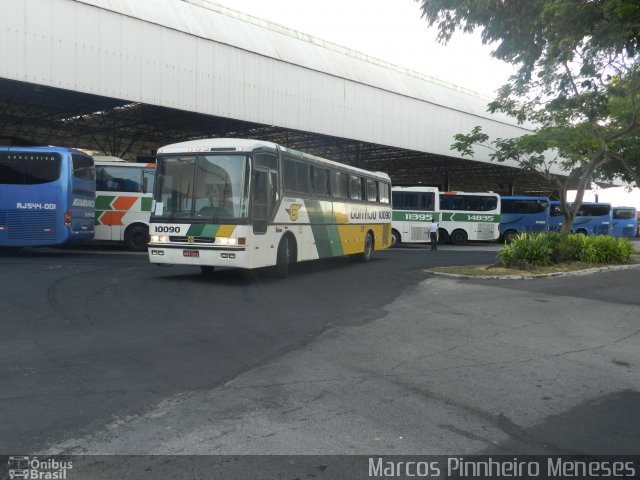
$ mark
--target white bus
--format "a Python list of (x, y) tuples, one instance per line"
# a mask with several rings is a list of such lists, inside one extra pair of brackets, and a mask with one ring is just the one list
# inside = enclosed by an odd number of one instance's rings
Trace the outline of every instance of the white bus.
[(152, 204), (152, 198), (155, 175), (155, 164), (131, 163), (115, 157), (106, 157), (110, 160), (105, 160), (100, 157), (94, 157), (96, 169), (95, 231), (94, 240), (124, 242), (132, 251), (146, 251), (149, 234), (149, 222)]
[(439, 225), (439, 243), (449, 242), (455, 245), (461, 245), (470, 240), (495, 240), (499, 239), (500, 205), (500, 196), (492, 192), (440, 192), (436, 187), (393, 187), (393, 221), (392, 228), (393, 244), (406, 243), (430, 242), (428, 225), (433, 217)]
[(329, 257), (358, 254), (364, 261), (368, 261), (373, 251), (391, 246), (391, 188), (389, 176), (383, 173), (374, 173), (289, 149), (270, 142), (256, 140), (220, 138), (179, 143), (159, 148), (157, 159), (157, 175), (150, 229), (149, 258), (153, 264), (183, 264), (199, 266), (206, 275), (218, 266), (252, 269), (275, 265), (278, 277), (286, 277), (290, 263)]

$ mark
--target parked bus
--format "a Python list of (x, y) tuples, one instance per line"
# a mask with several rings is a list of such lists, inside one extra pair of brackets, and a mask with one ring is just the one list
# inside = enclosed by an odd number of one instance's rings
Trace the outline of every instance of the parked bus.
[(549, 228), (550, 206), (550, 199), (547, 197), (525, 196), (502, 196), (500, 200), (501, 206), (499, 230), (501, 240), (507, 243), (511, 242), (516, 236), (524, 232), (533, 233), (546, 232)]
[(95, 173), (93, 158), (78, 150), (59, 147), (0, 147), (0, 245), (5, 251), (34, 246), (50, 246), (92, 240), (94, 233)]
[(124, 242), (132, 251), (146, 251), (149, 234), (149, 222), (151, 211), (154, 181), (155, 177), (155, 164), (131, 163), (115, 157), (106, 157), (110, 160), (104, 160), (95, 156), (96, 173), (95, 240)]
[(612, 235), (619, 237), (623, 237), (632, 238), (636, 236), (638, 227), (637, 209), (634, 207), (613, 207), (612, 216)]
[[(599, 203), (583, 202), (574, 220), (571, 231), (576, 234), (593, 235), (607, 235), (611, 233), (612, 215), (612, 208), (610, 204), (603, 203)], [(564, 218), (560, 209), (560, 201), (551, 201), (550, 208), (550, 230), (555, 231), (559, 231), (562, 225)], [(568, 204), (569, 208), (572, 205)]]
[(158, 150), (154, 203), (150, 224), (149, 258), (152, 263), (199, 265), (203, 273), (210, 273), (216, 266), (235, 267), (250, 269), (275, 265), (278, 277), (286, 277), (290, 263), (329, 257), (358, 254), (366, 262), (373, 251), (388, 248), (391, 243), (391, 189), (389, 176), (383, 173), (373, 173), (286, 148), (267, 141), (221, 138), (186, 142), (165, 146)]
[(392, 222), (392, 245), (395, 246), (401, 243), (430, 243), (429, 224), (432, 219), (439, 220), (439, 189), (434, 187), (392, 187), (392, 203), (393, 207)]
[(439, 224), (439, 243), (449, 242), (457, 245), (464, 244), (468, 240), (496, 240), (499, 235), (500, 208), (499, 195), (493, 193), (441, 192), (435, 187), (393, 187), (393, 210), (392, 239), (394, 246), (400, 242), (407, 243), (430, 242), (428, 225), (433, 217)]
[(440, 242), (448, 241), (455, 245), (465, 244), (468, 240), (474, 241), (479, 240), (497, 240), (500, 234), (499, 230), (500, 216), (500, 198), (498, 194), (491, 192), (442, 192), (440, 196), (440, 211), (439, 234)]

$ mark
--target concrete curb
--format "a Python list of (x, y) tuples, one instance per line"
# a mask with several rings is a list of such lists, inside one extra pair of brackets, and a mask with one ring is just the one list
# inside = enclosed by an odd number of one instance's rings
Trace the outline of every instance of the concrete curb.
[(528, 280), (537, 278), (554, 277), (576, 276), (608, 271), (625, 270), (637, 268), (640, 268), (640, 264), (633, 264), (629, 265), (614, 265), (577, 270), (568, 272), (556, 272), (544, 274), (522, 275), (472, 275), (458, 274), (434, 271), (427, 269), (423, 269), (422, 272), (434, 275), (455, 278), (475, 279), (496, 280), (508, 279), (515, 280)]

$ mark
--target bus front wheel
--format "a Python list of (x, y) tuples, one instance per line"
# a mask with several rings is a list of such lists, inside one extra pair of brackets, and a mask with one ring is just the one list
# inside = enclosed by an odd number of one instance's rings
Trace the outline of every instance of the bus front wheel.
[(396, 230), (393, 230), (392, 233), (391, 243), (391, 247), (396, 247), (400, 245), (401, 241), (401, 237), (400, 233)]
[(201, 272), (204, 276), (212, 275), (214, 271), (214, 266), (206, 265), (202, 265), (204, 266), (200, 266)]
[(576, 232), (577, 235), (582, 235), (586, 236), (587, 234), (587, 230), (583, 229), (577, 229)]
[(278, 247), (276, 264), (275, 268), (276, 278), (287, 278), (289, 270), (289, 266), (292, 261), (292, 247), (290, 244), (291, 240), (290, 240), (289, 236), (284, 236), (281, 240)]
[(149, 232), (147, 226), (143, 225), (133, 225), (126, 230), (124, 239), (127, 246), (130, 250), (138, 252), (145, 251), (147, 250)]
[(468, 237), (465, 231), (461, 229), (458, 229), (453, 231), (450, 237), (452, 245), (462, 245), (466, 243)]

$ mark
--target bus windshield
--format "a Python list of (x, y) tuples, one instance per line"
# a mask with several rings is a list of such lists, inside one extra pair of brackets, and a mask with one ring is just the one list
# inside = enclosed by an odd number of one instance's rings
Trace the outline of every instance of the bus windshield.
[(247, 217), (248, 211), (247, 185), (249, 177), (247, 173), (248, 163), (246, 155), (206, 155), (188, 155), (166, 156), (159, 158), (157, 168), (158, 172), (155, 192), (156, 208), (154, 212), (156, 216), (174, 219), (196, 219), (215, 222), (222, 221), (238, 221)]
[(3, 153), (0, 153), (0, 178), (2, 184), (21, 185), (33, 185), (47, 183), (55, 181), (60, 178), (61, 168), (61, 157), (58, 153), (52, 152), (43, 153), (13, 152)]

